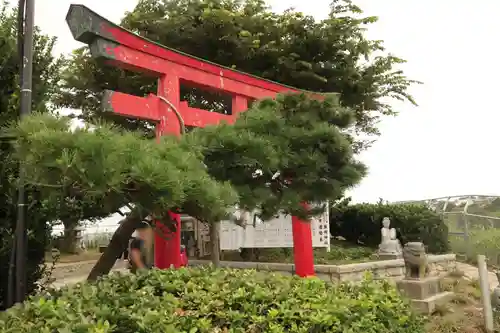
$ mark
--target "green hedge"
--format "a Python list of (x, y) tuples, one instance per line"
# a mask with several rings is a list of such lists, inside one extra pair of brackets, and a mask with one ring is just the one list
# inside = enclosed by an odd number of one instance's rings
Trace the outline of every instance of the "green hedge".
[(248, 270), (217, 270), (210, 267), (173, 270), (154, 270), (138, 275), (112, 276), (93, 284), (84, 284), (49, 292), (43, 297), (33, 298), (22, 307), (14, 308), (0, 315), (0, 332), (74, 332), (161, 333), (196, 332), (246, 332), (250, 333), (279, 332), (318, 332), (423, 333), (423, 318), (413, 314), (408, 304), (388, 282), (366, 281), (358, 285), (334, 285), (315, 278), (303, 279), (275, 274), (266, 274)]
[(360, 204), (350, 205), (348, 199), (332, 208), (330, 212), (330, 226), (332, 236), (340, 236), (354, 244), (361, 244), (371, 247), (375, 249), (380, 244), (381, 238), (380, 230), (382, 226), (382, 218), (389, 217), (391, 221), (391, 227), (396, 228), (398, 237), (403, 244), (410, 241), (422, 241), (427, 247), (429, 252), (434, 253), (447, 253), (450, 249), (448, 238), (448, 229), (441, 216), (437, 214), (424, 205), (418, 204)]
[[(26, 291), (29, 295), (39, 288), (38, 281), (44, 277), (45, 267), (44, 265), (45, 249), (49, 239), (49, 229), (44, 221), (39, 223), (29, 223), (28, 235), (28, 250), (26, 259), (27, 279)], [(0, 217), (0, 305), (0, 311), (5, 309), (4, 303), (7, 301), (8, 279), (10, 257), (13, 241), (12, 233), (14, 229), (11, 222)]]
[[(371, 258), (373, 254), (373, 249), (368, 247), (360, 246), (356, 246), (344, 241), (331, 241), (331, 250), (327, 252), (325, 248), (314, 248), (314, 260), (315, 264), (334, 264), (356, 262), (362, 262)], [(294, 263), (293, 248), (247, 248), (242, 251), (223, 251), (222, 260), (229, 261), (246, 261), (261, 262), (284, 263)]]

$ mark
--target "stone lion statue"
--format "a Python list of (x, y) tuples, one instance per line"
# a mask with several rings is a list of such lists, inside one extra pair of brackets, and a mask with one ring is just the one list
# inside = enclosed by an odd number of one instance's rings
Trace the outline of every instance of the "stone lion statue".
[(403, 258), (405, 263), (406, 271), (406, 278), (416, 278), (421, 279), (427, 276), (429, 271), (427, 257), (424, 244), (420, 242), (409, 242), (404, 245), (403, 251)]

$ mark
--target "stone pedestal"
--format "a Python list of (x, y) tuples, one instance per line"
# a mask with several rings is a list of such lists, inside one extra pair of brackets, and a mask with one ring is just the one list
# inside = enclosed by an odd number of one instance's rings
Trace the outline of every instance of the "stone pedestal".
[(433, 276), (431, 277), (426, 277), (422, 279), (414, 279), (406, 278), (397, 282), (398, 289), (411, 300), (413, 307), (418, 311), (425, 314), (430, 314), (434, 312), (437, 306), (450, 302), (453, 297), (453, 292), (441, 292), (440, 283), (441, 278), (438, 276)]

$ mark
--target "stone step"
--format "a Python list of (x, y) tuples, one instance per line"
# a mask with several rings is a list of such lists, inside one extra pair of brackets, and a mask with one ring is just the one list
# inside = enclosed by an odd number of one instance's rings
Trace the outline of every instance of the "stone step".
[(442, 306), (452, 301), (454, 294), (453, 292), (442, 292), (427, 298), (423, 300), (411, 300), (412, 305), (415, 310), (423, 314), (431, 314), (435, 311), (437, 306)]

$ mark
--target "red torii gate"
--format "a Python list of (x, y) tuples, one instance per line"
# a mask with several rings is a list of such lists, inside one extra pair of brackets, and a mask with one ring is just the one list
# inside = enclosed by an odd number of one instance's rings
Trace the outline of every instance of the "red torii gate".
[[(116, 25), (84, 6), (72, 4), (69, 10), (66, 19), (74, 38), (79, 41), (89, 45), (92, 56), (106, 61), (112, 65), (153, 76), (158, 78), (157, 96), (140, 97), (113, 91), (105, 91), (103, 105), (106, 109), (126, 117), (148, 120), (156, 123), (156, 138), (166, 134), (180, 135), (180, 124), (171, 107), (160, 98), (166, 99), (178, 110), (187, 126), (203, 127), (210, 124), (216, 124), (222, 121), (234, 122), (239, 113), (247, 109), (249, 100), (273, 97), (279, 93), (299, 92), (299, 90), (206, 61), (163, 46), (141, 37)], [(232, 109), (231, 116), (190, 107), (187, 102), (180, 101), (180, 82), (189, 85), (227, 93), (232, 96)], [(310, 222), (292, 216), (292, 225), (294, 249), (295, 271), (300, 276), (314, 276), (312, 237)], [(176, 232), (171, 232), (167, 240), (157, 234), (155, 238), (155, 264), (159, 268), (179, 267), (181, 242), (180, 231), (180, 215), (170, 212), (171, 217), (177, 224)]]

